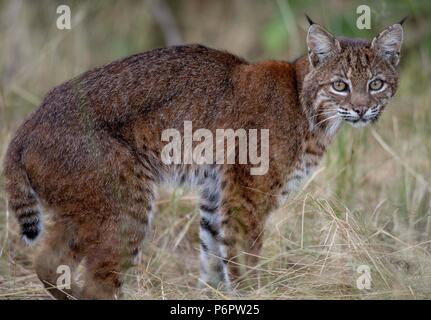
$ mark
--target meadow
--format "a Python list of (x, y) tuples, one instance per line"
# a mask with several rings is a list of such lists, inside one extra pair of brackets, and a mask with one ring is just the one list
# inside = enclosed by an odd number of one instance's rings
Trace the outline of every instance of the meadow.
[[(273, 213), (266, 226), (265, 241), (256, 273), (240, 282), (240, 296), (232, 296), (212, 288), (198, 289), (199, 265), (198, 211), (196, 194), (188, 190), (162, 190), (150, 238), (146, 243), (137, 266), (126, 274), (125, 299), (227, 299), (234, 298), (263, 299), (431, 299), (431, 2), (418, 0), (380, 1), (310, 1), (266, 0), (205, 1), (191, 0), (167, 1), (0, 1), (0, 162), (2, 162), (9, 141), (15, 129), (39, 104), (49, 89), (91, 68), (134, 53), (177, 43), (199, 43), (228, 51), (253, 61), (268, 59), (292, 60), (306, 52), (305, 37), (308, 24), (302, 13), (306, 13), (337, 35), (370, 38), (382, 29), (407, 15), (401, 61), (401, 77), (399, 90), (378, 123), (365, 129), (342, 128), (320, 167), (286, 206)], [(0, 170), (0, 299), (49, 299), (33, 270), (32, 261), (36, 248), (26, 247), (19, 237), (19, 231), (15, 218), (8, 212), (3, 187), (3, 178)], [(72, 30), (58, 30), (56, 26), (56, 7), (61, 4), (69, 4), (72, 14)], [(356, 29), (356, 9), (359, 4), (369, 4), (372, 15), (372, 30)], [(364, 278), (364, 269), (371, 276), (369, 288)]]

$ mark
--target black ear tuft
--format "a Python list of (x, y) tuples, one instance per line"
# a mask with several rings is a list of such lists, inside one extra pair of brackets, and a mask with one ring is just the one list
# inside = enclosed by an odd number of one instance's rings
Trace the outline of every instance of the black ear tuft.
[(403, 25), (403, 24), (408, 18), (408, 16), (406, 16), (397, 24)]
[(306, 13), (305, 15), (307, 20), (310, 26), (316, 23), (313, 21), (312, 20)]

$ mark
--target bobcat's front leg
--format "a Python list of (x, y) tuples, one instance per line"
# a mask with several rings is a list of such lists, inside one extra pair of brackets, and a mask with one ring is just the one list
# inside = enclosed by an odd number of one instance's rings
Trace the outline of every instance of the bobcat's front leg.
[(242, 273), (242, 269), (246, 269), (248, 275), (253, 272), (245, 267), (254, 266), (258, 260), (258, 256), (262, 245), (264, 221), (266, 215), (260, 214), (267, 211), (261, 206), (267, 206), (265, 195), (255, 193), (234, 182), (239, 180), (226, 175), (222, 176), (216, 168), (208, 171), (201, 185), (201, 201), (200, 205), (201, 225), (200, 231), (201, 251), (201, 280), (208, 285), (226, 290), (234, 289)]
[[(230, 291), (240, 278), (242, 273), (241, 269), (245, 266), (255, 266), (262, 245), (263, 235), (263, 225), (252, 212), (248, 211), (245, 207), (240, 207), (235, 199), (224, 199), (222, 207), (215, 199), (219, 197), (213, 194), (209, 197), (205, 197), (206, 192), (203, 192), (200, 207), (200, 213), (201, 217), (200, 230), (201, 252), (200, 256), (201, 268), (201, 281), (216, 288)], [(209, 201), (211, 197), (214, 201)], [(245, 271), (250, 274), (249, 270)]]
[(223, 212), (222, 225), (225, 239), (221, 246), (226, 253), (226, 262), (229, 278), (233, 285), (238, 284), (238, 280), (243, 280), (242, 277), (245, 273), (248, 277), (255, 273), (254, 267), (257, 263), (263, 241), (263, 237), (264, 223), (258, 219), (255, 212), (251, 211), (245, 207), (236, 205), (232, 206), (226, 204), (223, 208)]
[(227, 253), (223, 244), (225, 240), (224, 233), (221, 223), (221, 202), (222, 196), (220, 179), (221, 181), (221, 176), (217, 168), (208, 168), (199, 180), (201, 198), (199, 210), (200, 212), (200, 245), (201, 249), (200, 253), (201, 275), (201, 287), (208, 285), (217, 288), (227, 290), (231, 289), (229, 277), (226, 262)]
[[(244, 181), (244, 179), (229, 177), (223, 185), (223, 198), (221, 206), (221, 224), (224, 236), (224, 240), (221, 244), (221, 251), (226, 253), (226, 262), (228, 274), (233, 287), (242, 279), (243, 272), (244, 270), (248, 278), (254, 272), (254, 267), (258, 261), (258, 257), (262, 247), (264, 226), (267, 213), (267, 206), (270, 205), (267, 194), (257, 192), (246, 187), (246, 183), (251, 181)], [(236, 172), (229, 172), (235, 176)]]

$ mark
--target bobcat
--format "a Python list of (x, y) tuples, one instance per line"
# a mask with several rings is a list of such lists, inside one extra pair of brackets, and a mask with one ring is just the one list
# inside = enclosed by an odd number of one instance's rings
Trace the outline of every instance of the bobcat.
[[(38, 240), (42, 232), (43, 213), (50, 214), (53, 223), (48, 225), (41, 249), (35, 261), (37, 275), (54, 298), (111, 299), (121, 294), (122, 274), (132, 263), (148, 230), (154, 209), (157, 187), (164, 183), (188, 184), (200, 191), (200, 246), (201, 280), (209, 285), (229, 290), (241, 274), (238, 250), (246, 252), (244, 264), (254, 265), (261, 248), (265, 221), (271, 211), (279, 207), (318, 164), (341, 124), (345, 122), (357, 127), (375, 122), (397, 89), (400, 52), (403, 34), (402, 22), (389, 26), (372, 40), (336, 38), (324, 28), (310, 20), (307, 38), (308, 53), (292, 63), (277, 61), (250, 63), (233, 55), (198, 45), (177, 46), (140, 53), (87, 72), (51, 90), (36, 111), (23, 123), (10, 143), (5, 159), (5, 173), (9, 207), (15, 214), (21, 226), (23, 240), (30, 244)], [(269, 168), (265, 175), (250, 175), (250, 164), (166, 164), (161, 161), (161, 151), (165, 144), (160, 138), (164, 129), (173, 128), (182, 132), (184, 121), (192, 121), (195, 128), (205, 128), (213, 132), (218, 128), (269, 129)], [(58, 265), (68, 265), (72, 271), (82, 262), (86, 268), (83, 288), (72, 282), (71, 289), (55, 288)]]

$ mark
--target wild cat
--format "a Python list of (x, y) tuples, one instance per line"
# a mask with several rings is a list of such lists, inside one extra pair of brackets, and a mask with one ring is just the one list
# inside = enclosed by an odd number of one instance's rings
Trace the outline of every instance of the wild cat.
[[(50, 214), (52, 221), (45, 233), (41, 250), (35, 261), (36, 274), (55, 298), (117, 298), (121, 291), (122, 275), (132, 263), (149, 228), (158, 186), (169, 181), (181, 184), (192, 183), (200, 193), (200, 246), (201, 280), (214, 287), (232, 288), (241, 274), (241, 264), (254, 265), (261, 248), (265, 222), (269, 214), (281, 205), (302, 180), (316, 167), (343, 122), (359, 127), (376, 121), (397, 89), (399, 60), (403, 34), (402, 22), (389, 26), (372, 40), (336, 38), (321, 26), (311, 22), (306, 39), (308, 53), (293, 62), (273, 61), (250, 63), (233, 55), (198, 45), (177, 46), (140, 53), (87, 72), (51, 90), (44, 99), (41, 105), (20, 127), (8, 148), (5, 163), (5, 173), (9, 207), (15, 214), (21, 226), (23, 239), (30, 244), (39, 239), (42, 229), (43, 214)], [(205, 128), (213, 132), (218, 128), (269, 129), (269, 166), (265, 175), (250, 175), (250, 164), (165, 164), (160, 157), (165, 143), (161, 138), (163, 130), (172, 128), (182, 132), (185, 121), (191, 121), (194, 128)], [(68, 265), (73, 272), (81, 262), (85, 267), (85, 280), (82, 288), (72, 282), (70, 289), (56, 289), (57, 266)], [(239, 252), (245, 252), (244, 261), (240, 260)]]

